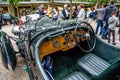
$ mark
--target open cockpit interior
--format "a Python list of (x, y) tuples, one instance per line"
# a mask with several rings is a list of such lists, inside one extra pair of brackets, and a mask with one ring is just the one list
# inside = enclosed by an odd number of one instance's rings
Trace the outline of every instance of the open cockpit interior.
[[(49, 79), (54, 80), (118, 80), (119, 72), (120, 71), (116, 71), (120, 68), (120, 54), (119, 52), (120, 50), (116, 50), (115, 53), (109, 51), (113, 51), (115, 48), (106, 43), (102, 41), (95, 35), (93, 30), (91, 26), (89, 24), (85, 23), (84, 24), (86, 25), (80, 25), (80, 24), (76, 27), (71, 27), (65, 28), (61, 30), (57, 30), (53, 32), (47, 33), (35, 44), (37, 45), (35, 51), (36, 49), (35, 58), (40, 60), (38, 61), (37, 59), (36, 61), (38, 65), (36, 66), (42, 66), (42, 69), (46, 72), (41, 74), (48, 76)], [(34, 42), (36, 40), (33, 40), (33, 44)]]

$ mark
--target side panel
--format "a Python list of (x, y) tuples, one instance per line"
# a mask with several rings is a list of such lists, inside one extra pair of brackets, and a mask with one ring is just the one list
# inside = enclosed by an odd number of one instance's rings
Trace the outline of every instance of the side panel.
[(120, 56), (120, 47), (117, 47), (107, 43), (103, 41), (97, 37), (96, 45), (94, 51), (95, 53), (105, 59), (110, 62), (113, 61), (114, 61), (115, 58)]

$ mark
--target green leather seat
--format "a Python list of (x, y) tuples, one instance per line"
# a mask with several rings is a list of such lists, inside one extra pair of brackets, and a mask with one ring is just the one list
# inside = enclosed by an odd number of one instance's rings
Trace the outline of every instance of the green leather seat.
[(86, 75), (81, 72), (75, 71), (77, 72), (74, 72), (64, 78), (63, 80), (90, 80), (90, 78), (86, 76)]
[(118, 71), (120, 68), (120, 58), (119, 57), (114, 60), (112, 64), (111, 62), (111, 64), (106, 61), (98, 56), (94, 54), (90, 53), (86, 55), (79, 59), (78, 58), (77, 64), (80, 71), (82, 69), (86, 73), (90, 75), (91, 75), (90, 78), (90, 80), (116, 80), (116, 75), (117, 75), (119, 71)]
[(63, 80), (116, 80), (116, 75), (117, 75), (119, 71), (117, 70), (120, 70), (120, 57), (116, 58), (111, 64), (106, 61), (98, 56), (92, 53), (90, 53), (86, 55), (79, 59), (78, 58), (77, 64), (79, 71), (74, 72), (66, 76)]
[(99, 75), (104, 71), (110, 66), (110, 64), (104, 60), (94, 54), (90, 53), (91, 54), (88, 54), (79, 59), (77, 63), (79, 67), (80, 67), (90, 74), (93, 75)]

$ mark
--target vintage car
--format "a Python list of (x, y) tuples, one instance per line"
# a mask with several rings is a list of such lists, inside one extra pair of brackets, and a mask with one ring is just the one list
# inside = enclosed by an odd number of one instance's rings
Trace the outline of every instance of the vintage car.
[[(71, 20), (67, 21), (66, 20), (55, 22), (45, 17), (41, 17), (35, 24), (35, 26), (31, 26), (33, 28), (28, 28), (29, 26), (22, 32), (19, 33), (19, 38), (12, 37), (2, 31), (0, 33), (0, 51), (2, 55), (2, 61), (4, 66), (8, 69), (12, 68), (14, 70), (16, 66), (17, 62), (16, 54), (20, 53), (21, 57), (22, 57), (26, 58), (25, 59), (30, 80), (120, 80), (120, 48), (109, 44), (103, 41), (97, 37), (94, 33), (94, 31), (91, 25), (85, 22), (78, 23), (77, 24), (75, 20)], [(16, 52), (13, 48), (13, 44), (12, 46), (11, 40), (17, 41), (16, 42), (17, 47), (18, 45), (19, 52)]]

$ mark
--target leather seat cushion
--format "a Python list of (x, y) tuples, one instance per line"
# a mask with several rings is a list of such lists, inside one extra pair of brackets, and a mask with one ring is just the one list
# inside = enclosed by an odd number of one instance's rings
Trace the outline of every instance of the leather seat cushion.
[(79, 69), (81, 68), (87, 72), (92, 75), (99, 75), (109, 67), (111, 65), (109, 63), (96, 55), (91, 53), (88, 54), (79, 59), (77, 62)]
[(90, 78), (89, 78), (84, 74), (81, 72), (75, 71), (77, 72), (74, 72), (64, 78), (63, 80), (90, 80)]

